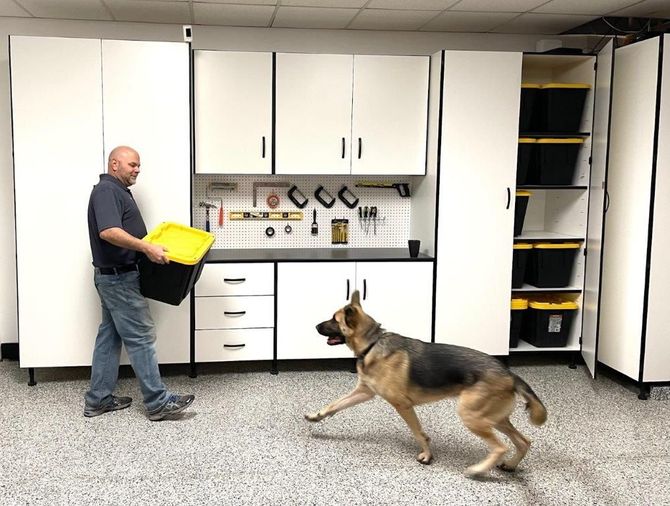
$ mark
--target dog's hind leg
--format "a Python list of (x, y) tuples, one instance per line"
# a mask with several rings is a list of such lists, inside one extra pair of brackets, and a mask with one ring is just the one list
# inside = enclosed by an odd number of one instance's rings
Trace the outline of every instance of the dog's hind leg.
[(359, 382), (354, 390), (347, 395), (331, 403), (316, 413), (308, 414), (304, 415), (305, 419), (311, 422), (317, 422), (322, 420), (327, 417), (331, 416), (340, 411), (367, 401), (373, 398), (375, 394), (369, 387), (364, 384)]
[(433, 457), (429, 444), (430, 440), (424, 432), (413, 407), (403, 407), (393, 404), (394, 407), (409, 427), (421, 448), (421, 452), (416, 457), (417, 461), (423, 464), (431, 464)]
[(497, 424), (495, 428), (510, 438), (516, 449), (515, 455), (511, 458), (498, 465), (501, 470), (508, 471), (514, 471), (527, 452), (530, 446), (530, 441), (514, 427), (508, 418)]

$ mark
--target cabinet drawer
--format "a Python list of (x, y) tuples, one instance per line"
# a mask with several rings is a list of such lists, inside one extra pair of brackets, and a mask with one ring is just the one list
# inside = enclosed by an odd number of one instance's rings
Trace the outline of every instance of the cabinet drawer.
[(199, 297), (195, 299), (195, 329), (220, 329), (274, 327), (274, 296), (242, 296), (238, 297)]
[(268, 263), (258, 264), (254, 263), (239, 263), (235, 264), (205, 264), (200, 278), (195, 286), (195, 296), (224, 296), (247, 295), (274, 295), (274, 263)]
[(195, 332), (195, 362), (241, 361), (250, 360), (273, 360), (273, 329), (237, 329), (235, 330), (200, 330)]

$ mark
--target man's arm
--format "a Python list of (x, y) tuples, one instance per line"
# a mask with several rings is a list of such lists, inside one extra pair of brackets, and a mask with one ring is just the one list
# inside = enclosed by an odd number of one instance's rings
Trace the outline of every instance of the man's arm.
[(168, 249), (163, 246), (153, 244), (135, 237), (118, 227), (112, 227), (103, 230), (99, 233), (100, 238), (116, 246), (144, 253), (152, 262), (162, 264), (170, 263), (165, 253)]

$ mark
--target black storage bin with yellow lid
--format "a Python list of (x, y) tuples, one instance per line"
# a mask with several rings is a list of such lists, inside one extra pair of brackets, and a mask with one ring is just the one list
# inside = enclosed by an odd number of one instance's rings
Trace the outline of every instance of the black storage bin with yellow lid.
[(517, 289), (523, 286), (528, 257), (532, 249), (532, 244), (528, 243), (515, 243), (513, 247), (512, 283), (512, 288)]
[(142, 255), (138, 264), (140, 276), (140, 291), (144, 297), (178, 306), (193, 288), (200, 276), (204, 265), (206, 256), (214, 241), (214, 236), (208, 232), (175, 223), (163, 222), (143, 239), (155, 244), (167, 247), (166, 255), (170, 261), (168, 264), (157, 264)]
[(522, 233), (524, 220), (525, 220), (526, 210), (528, 205), (528, 201), (531, 195), (531, 192), (525, 191), (516, 191), (515, 202), (514, 229), (514, 236), (518, 236)]
[(526, 282), (538, 288), (558, 288), (567, 287), (570, 283), (576, 255), (581, 243), (573, 242), (563, 242), (561, 243), (534, 243), (530, 255), (525, 278)]
[(534, 163), (529, 164), (528, 173), (525, 184), (544, 185), (572, 185), (573, 181), (578, 154), (584, 142), (583, 138), (541, 138), (536, 140), (535, 146), (536, 152)]
[(574, 318), (574, 314), (578, 307), (576, 303), (568, 300), (540, 298), (536, 300), (528, 300), (528, 309), (525, 313), (522, 326), (522, 338), (534, 346), (542, 348), (549, 347), (566, 347), (571, 325)]
[(527, 184), (527, 179), (529, 167), (536, 164), (537, 157), (536, 154), (536, 144), (537, 140), (533, 138), (527, 138), (523, 137), (518, 139), (517, 171), (516, 174), (516, 185), (522, 185)]
[(528, 306), (528, 301), (524, 298), (511, 298), (511, 305), (510, 331), (509, 342), (509, 347), (514, 348), (518, 346), (519, 337), (521, 333), (524, 315)]
[(577, 83), (548, 83), (541, 86), (538, 106), (539, 112), (540, 131), (559, 133), (575, 133), (579, 131), (587, 94), (591, 87), (589, 84)]
[(540, 84), (522, 83), (521, 86), (520, 111), (519, 132), (527, 132), (539, 129), (536, 121), (537, 115), (536, 103), (540, 90)]

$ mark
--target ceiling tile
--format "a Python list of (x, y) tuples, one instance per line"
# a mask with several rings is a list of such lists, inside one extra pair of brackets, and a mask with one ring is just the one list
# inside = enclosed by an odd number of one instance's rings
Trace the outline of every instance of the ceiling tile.
[(569, 29), (574, 28), (597, 18), (596, 16), (572, 15), (525, 13), (498, 27), (491, 31), (499, 33), (532, 34), (559, 34)]
[(630, 6), (641, 0), (590, 0), (586, 2), (583, 0), (552, 0), (532, 11), (542, 13), (567, 14), (592, 14), (602, 16), (615, 10)]
[(666, 0), (645, 0), (627, 8), (617, 11), (609, 13), (610, 15), (617, 16), (647, 17), (670, 18), (670, 1)]
[(359, 11), (358, 9), (327, 8), (305, 7), (286, 7), (282, 5), (278, 10), (272, 25), (274, 27), (294, 28), (333, 29), (343, 29)]
[(276, 5), (278, 2), (278, 0), (197, 0), (197, 2), (206, 3), (231, 4), (257, 5)]
[(21, 0), (21, 4), (32, 14), (36, 17), (45, 18), (68, 19), (95, 20), (111, 20), (113, 19), (101, 2), (97, 0), (93, 1), (89, 0)]
[(369, 0), (281, 0), (281, 6), (296, 6), (319, 7), (357, 8), (361, 8)]
[(448, 8), (459, 2), (456, 0), (414, 0), (410, 1), (406, 0), (371, 0), (365, 7), (366, 9), (370, 8), (375, 9), (394, 9), (417, 10), (435, 10), (440, 11)]
[(212, 25), (235, 26), (264, 27), (268, 26), (275, 10), (275, 6), (249, 5), (240, 5), (205, 3), (197, 3), (193, 2), (194, 24)]
[(520, 13), (529, 11), (547, 2), (547, 0), (462, 0), (450, 10), (458, 11), (481, 12), (513, 12)]
[(487, 32), (498, 26), (512, 19), (518, 15), (517, 13), (494, 13), (468, 12), (446, 11), (422, 27), (421, 31), (471, 32), (469, 33)]
[(0, 0), (0, 16), (15, 17), (30, 17), (30, 15), (27, 11), (23, 9), (13, 0)]
[(133, 0), (104, 0), (117, 21), (153, 22), (154, 23), (191, 23), (191, 18), (188, 3), (171, 1)]
[(436, 11), (418, 11), (396, 10), (365, 9), (350, 23), (349, 28), (357, 29), (382, 30), (417, 30), (436, 15)]

